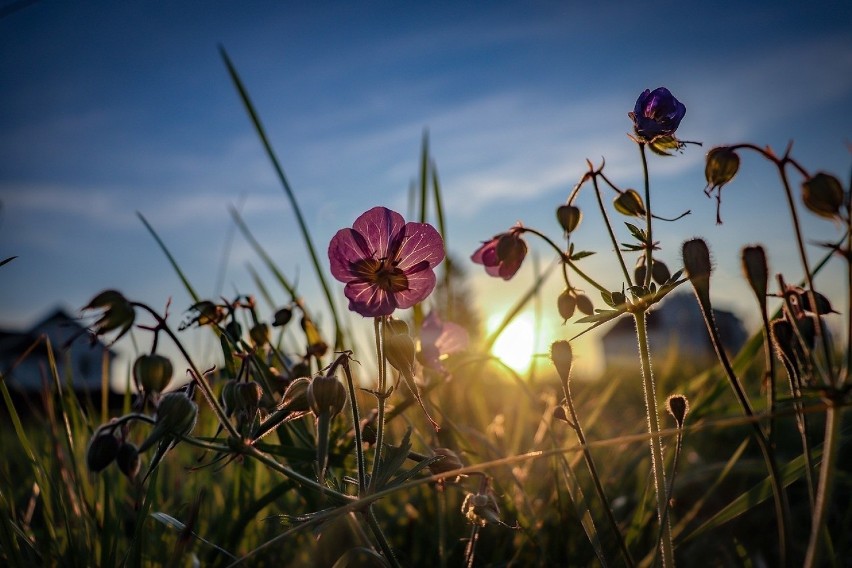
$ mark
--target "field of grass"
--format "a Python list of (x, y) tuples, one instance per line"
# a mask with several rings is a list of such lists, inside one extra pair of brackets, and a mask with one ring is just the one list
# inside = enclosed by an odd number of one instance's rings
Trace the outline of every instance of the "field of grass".
[[(528, 240), (541, 239), (559, 262), (566, 289), (559, 298), (543, 298), (590, 329), (620, 317), (634, 319), (637, 337), (636, 368), (595, 382), (574, 380), (571, 342), (557, 340), (534, 380), (519, 375), (489, 352), (500, 330), (482, 337), (456, 262), (444, 261), (444, 223), (440, 187), (424, 143), (417, 223), (381, 207), (367, 212), (327, 244), (316, 244), (240, 78), (225, 56), (225, 61), (300, 223), (300, 233), (328, 302), (308, 306), (235, 211), (234, 222), (275, 277), (252, 293), (222, 300), (200, 298), (158, 234), (141, 218), (196, 302), (183, 322), (112, 290), (96, 294), (88, 307), (92, 334), (113, 342), (133, 339), (143, 346), (121, 410), (78, 396), (59, 380), (60, 346), (46, 345), (52, 358), (45, 393), (29, 408), (0, 381), (4, 409), (0, 471), (0, 564), (12, 566), (669, 566), (849, 566), (852, 520), (847, 404), (852, 344), (835, 342), (826, 332), (831, 300), (814, 289), (813, 278), (828, 261), (852, 265), (851, 192), (832, 176), (810, 173), (793, 158), (745, 143), (709, 150), (705, 175), (709, 192), (719, 191), (738, 173), (740, 153), (755, 152), (776, 166), (792, 211), (805, 282), (789, 282), (768, 273), (762, 247), (745, 247), (741, 259), (764, 325), (737, 354), (725, 354), (713, 317), (709, 252), (701, 239), (667, 245), (682, 247), (683, 269), (671, 271), (656, 259), (648, 155), (680, 152), (678, 103), (669, 92), (642, 93), (635, 109), (635, 137), (646, 182), (643, 193), (622, 189), (593, 163), (558, 212), (556, 232), (518, 225), (501, 233), (472, 256), (492, 275), (510, 279), (525, 260)], [(656, 359), (645, 332), (657, 303), (676, 288), (693, 289), (719, 360), (698, 370)], [(570, 236), (584, 216), (573, 200), (580, 191), (595, 192), (625, 286), (609, 291), (583, 270), (584, 253)], [(838, 226), (838, 240), (816, 262), (805, 257), (800, 214), (818, 214)], [(371, 319), (375, 332), (356, 340), (350, 315), (336, 312), (329, 275), (344, 283), (350, 310)], [(183, 337), (204, 332), (221, 352), (216, 369), (199, 368)], [(281, 287), (292, 299), (272, 316), (263, 316), (258, 299), (269, 300), (269, 287)], [(601, 292), (593, 309), (574, 281)], [(318, 329), (312, 313), (329, 312), (328, 329)], [(517, 301), (518, 310), (541, 293), (535, 287)], [(181, 355), (173, 360), (159, 353), (167, 342)], [(187, 375), (191, 381), (177, 390), (170, 379)], [(638, 268), (627, 270), (626, 255), (640, 259)], [(603, 191), (614, 191), (615, 202), (602, 200)]]

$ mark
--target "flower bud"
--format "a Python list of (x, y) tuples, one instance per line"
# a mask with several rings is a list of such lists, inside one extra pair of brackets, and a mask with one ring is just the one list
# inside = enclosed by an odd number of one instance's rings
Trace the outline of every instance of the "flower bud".
[(634, 271), (634, 281), (638, 286), (644, 285), (645, 279), (647, 273), (645, 256), (641, 255), (638, 259)]
[(715, 147), (709, 151), (706, 158), (705, 175), (707, 182), (706, 192), (716, 189), (721, 189), (721, 187), (733, 179), (737, 172), (739, 167), (740, 161), (738, 154), (729, 147)]
[(299, 412), (308, 412), (311, 408), (307, 394), (308, 388), (312, 382), (307, 377), (301, 377), (294, 380), (287, 388), (282, 398), (281, 407), (294, 413)]
[(468, 493), (465, 498), (462, 505), (462, 512), (469, 521), (473, 524), (484, 526), (490, 523), (501, 524), (499, 507), (494, 496), (490, 493), (478, 493), (476, 494)]
[(803, 202), (810, 211), (820, 216), (828, 218), (837, 218), (844, 200), (844, 192), (839, 180), (832, 175), (821, 172), (802, 183), (802, 194)]
[(816, 304), (816, 308), (812, 307), (810, 293), (803, 291), (799, 296), (799, 301), (802, 309), (808, 312), (815, 313), (819, 315), (823, 315), (831, 313), (838, 313), (832, 306), (828, 298), (819, 292), (813, 292)]
[(563, 324), (573, 316), (577, 303), (575, 295), (573, 291), (569, 289), (565, 289), (558, 297), (557, 302), (558, 311), (563, 320)]
[(307, 353), (310, 356), (322, 357), (328, 351), (328, 345), (323, 340), (316, 326), (311, 320), (304, 316), (301, 320), (301, 325), (306, 337), (308, 346)]
[(146, 393), (158, 393), (164, 391), (171, 380), (173, 373), (173, 367), (169, 358), (158, 354), (149, 354), (138, 357), (134, 363), (133, 372), (136, 381)]
[(242, 326), (236, 320), (232, 320), (225, 325), (225, 331), (230, 338), (236, 341), (241, 337), (242, 333)]
[(446, 473), (462, 468), (463, 464), (458, 456), (453, 450), (446, 448), (437, 448), (433, 449), (434, 455), (441, 456), (441, 459), (433, 462), (428, 466), (431, 473), (435, 475)]
[(245, 411), (249, 413), (254, 413), (257, 409), (262, 396), (262, 390), (259, 384), (253, 381), (245, 382), (235, 383), (233, 390), (234, 404), (234, 409), (238, 411)]
[(761, 305), (764, 306), (768, 288), (768, 265), (764, 249), (759, 245), (745, 247), (742, 252), (742, 262), (743, 268), (747, 281), (757, 297)]
[(799, 351), (798, 343), (793, 330), (792, 324), (786, 319), (776, 319), (771, 322), (770, 326), (773, 343), (781, 359), (785, 360), (791, 365), (796, 364), (796, 356)]
[(120, 444), (117, 438), (110, 432), (97, 433), (90, 439), (86, 454), (86, 463), (89, 470), (94, 473), (100, 472), (112, 463), (117, 456)]
[(273, 319), (272, 326), (277, 327), (285, 326), (292, 318), (292, 308), (285, 307), (275, 312)]
[(585, 315), (594, 315), (594, 307), (592, 302), (590, 298), (584, 294), (577, 294), (576, 298), (577, 308), (579, 311)]
[(117, 452), (116, 462), (121, 472), (132, 481), (138, 473), (141, 465), (138, 450), (132, 443), (125, 442), (120, 445)]
[(667, 266), (661, 261), (653, 260), (652, 263), (652, 278), (657, 284), (662, 285), (666, 283), (671, 278), (671, 274)]
[(269, 326), (264, 323), (256, 323), (249, 331), (249, 335), (251, 340), (254, 345), (259, 347), (265, 345), (269, 342), (270, 334)]
[(411, 375), (413, 376), (416, 352), (416, 346), (408, 331), (408, 326), (404, 321), (391, 318), (386, 324), (384, 337), (385, 349), (385, 357), (389, 364), (406, 376)]
[(132, 305), (120, 292), (113, 290), (106, 290), (96, 295), (82, 310), (102, 310), (101, 316), (94, 324), (94, 330), (97, 335), (102, 335), (116, 329), (120, 330), (116, 340), (129, 330), (135, 319), (135, 311)]
[(614, 208), (620, 213), (627, 216), (635, 216), (640, 217), (646, 214), (643, 201), (638, 192), (633, 189), (629, 189), (619, 194), (613, 202)]
[(332, 375), (326, 376), (319, 376), (313, 379), (307, 389), (307, 396), (310, 407), (313, 413), (318, 416), (326, 412), (332, 417), (341, 412), (345, 405), (347, 396), (345, 387)]
[(228, 380), (223, 386), (221, 390), (220, 397), (221, 402), (228, 416), (230, 416), (235, 409), (236, 405), (236, 397), (235, 392), (237, 383), (233, 380)]
[(556, 212), (557, 220), (565, 232), (565, 233), (569, 234), (577, 228), (582, 219), (582, 212), (578, 207), (571, 205), (562, 205), (557, 208)]
[(666, 409), (674, 418), (679, 428), (682, 428), (685, 420), (685, 418), (689, 411), (689, 405), (688, 400), (685, 395), (679, 394), (676, 394), (669, 396), (666, 402)]
[(525, 242), (516, 232), (511, 231), (501, 235), (498, 239), (496, 249), (497, 258), (502, 262), (511, 264), (523, 259), (526, 255), (527, 251), (527, 246)]
[(183, 392), (175, 391), (167, 393), (161, 397), (157, 407), (156, 426), (162, 425), (165, 432), (179, 437), (187, 435), (192, 431), (196, 423), (198, 412), (198, 405)]
[(712, 269), (710, 258), (709, 250), (705, 241), (699, 238), (695, 238), (684, 243), (682, 247), (682, 253), (684, 269), (686, 274), (696, 291), (699, 297), (703, 301), (709, 301), (709, 280)]
[(573, 355), (571, 346), (569, 342), (564, 340), (558, 340), (551, 345), (551, 359), (559, 375), (563, 382), (567, 382), (570, 377), (573, 361)]

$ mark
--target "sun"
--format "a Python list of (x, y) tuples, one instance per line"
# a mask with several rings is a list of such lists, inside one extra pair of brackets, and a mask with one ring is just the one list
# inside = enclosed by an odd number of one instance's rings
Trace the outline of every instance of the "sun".
[[(512, 320), (499, 336), (491, 349), (491, 353), (519, 374), (524, 375), (529, 369), (535, 353), (535, 327), (531, 314), (522, 313)], [(498, 315), (490, 317), (486, 326), (492, 331), (500, 325), (503, 315)]]

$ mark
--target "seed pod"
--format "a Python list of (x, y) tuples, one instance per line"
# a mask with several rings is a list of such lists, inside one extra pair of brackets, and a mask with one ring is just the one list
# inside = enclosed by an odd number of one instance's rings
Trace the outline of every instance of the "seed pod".
[(287, 388), (282, 398), (281, 407), (295, 413), (298, 412), (308, 412), (311, 408), (307, 395), (308, 388), (311, 383), (310, 379), (305, 377), (301, 377), (294, 380)]
[(617, 196), (613, 203), (615, 209), (620, 213), (627, 216), (635, 216), (639, 217), (644, 216), (646, 212), (642, 198), (636, 190), (632, 189), (628, 189)]
[(264, 323), (257, 323), (250, 329), (249, 334), (252, 341), (255, 346), (261, 346), (265, 345), (269, 342), (270, 332), (268, 325)]
[(822, 294), (817, 292), (813, 292), (816, 302), (816, 310), (811, 305), (810, 293), (804, 292), (799, 295), (799, 301), (802, 308), (806, 311), (820, 315), (824, 315), (830, 313), (838, 313), (832, 306), (828, 298)]
[(117, 438), (110, 432), (96, 433), (91, 439), (88, 446), (86, 454), (86, 463), (89, 470), (94, 473), (100, 472), (112, 463), (116, 459), (120, 444)]
[(285, 326), (292, 318), (292, 309), (287, 307), (277, 310), (274, 315), (273, 320), (272, 326), (275, 327)]
[(453, 450), (446, 448), (435, 448), (433, 451), (434, 455), (442, 457), (428, 466), (430, 472), (434, 475), (450, 472), (462, 468), (463, 464), (458, 456)]
[(671, 274), (667, 266), (661, 261), (653, 260), (652, 263), (652, 278), (657, 284), (662, 285), (666, 283), (671, 278)]
[(802, 199), (807, 208), (817, 215), (828, 218), (837, 218), (844, 200), (844, 192), (840, 181), (832, 175), (821, 172), (802, 183)]
[(594, 315), (594, 307), (592, 302), (590, 298), (583, 294), (576, 295), (577, 309), (582, 313), (586, 315)]
[(563, 324), (573, 316), (577, 303), (576, 298), (573, 291), (569, 289), (565, 289), (558, 297), (557, 302), (558, 311), (563, 320)]
[(234, 409), (238, 411), (245, 411), (251, 413), (256, 411), (262, 396), (262, 390), (259, 384), (253, 381), (236, 383), (233, 390), (234, 396)]
[(689, 405), (688, 400), (685, 395), (679, 394), (676, 394), (669, 396), (666, 402), (666, 409), (675, 419), (679, 428), (682, 428), (685, 420), (685, 418), (689, 411)]
[(709, 151), (706, 158), (705, 173), (705, 177), (707, 181), (707, 191), (714, 189), (721, 189), (721, 187), (733, 179), (737, 172), (739, 167), (740, 161), (738, 154), (729, 147), (715, 147)]
[(125, 442), (120, 445), (117, 452), (116, 462), (121, 472), (132, 481), (138, 473), (141, 465), (138, 449), (131, 443)]
[(565, 233), (569, 234), (577, 228), (582, 219), (582, 212), (578, 207), (571, 205), (562, 205), (557, 208), (556, 212), (557, 220), (565, 232)]
[(158, 393), (163, 391), (168, 385), (171, 380), (173, 373), (173, 366), (171, 362), (167, 357), (157, 354), (148, 354), (139, 356), (134, 363), (133, 370), (134, 376), (138, 384), (142, 386), (143, 391), (147, 393)]
[(345, 388), (336, 377), (332, 375), (326, 376), (319, 376), (313, 379), (307, 389), (307, 396), (310, 407), (313, 413), (317, 416), (326, 413), (332, 417), (341, 412), (346, 402), (347, 395)]
[(640, 286), (644, 285), (646, 274), (646, 260), (644, 254), (638, 257), (634, 271), (634, 281), (636, 285)]
[(562, 381), (567, 382), (570, 378), (571, 371), (573, 363), (573, 354), (571, 346), (569, 342), (564, 340), (558, 340), (551, 345), (551, 359)]
[(476, 494), (468, 493), (465, 498), (462, 505), (462, 511), (466, 518), (473, 524), (484, 526), (490, 523), (501, 524), (499, 507), (493, 495), (489, 492)]

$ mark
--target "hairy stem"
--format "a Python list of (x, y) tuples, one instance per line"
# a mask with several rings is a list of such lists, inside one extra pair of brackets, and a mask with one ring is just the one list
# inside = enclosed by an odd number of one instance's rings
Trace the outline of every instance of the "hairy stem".
[(818, 566), (826, 538), (826, 524), (832, 496), (839, 446), (841, 417), (842, 409), (833, 401), (829, 401), (826, 411), (825, 436), (824, 440), (822, 461), (820, 466), (819, 483), (816, 496), (815, 509), (804, 567), (809, 568)]
[(667, 519), (665, 503), (667, 485), (666, 480), (662, 442), (659, 436), (659, 427), (658, 408), (655, 389), (655, 383), (652, 370), (646, 323), (646, 312), (640, 311), (633, 314), (634, 316), (641, 363), (648, 429), (650, 437), (651, 463), (654, 481), (658, 519), (660, 523), (661, 539), (660, 547), (663, 568), (674, 566), (674, 556), (670, 524)]

